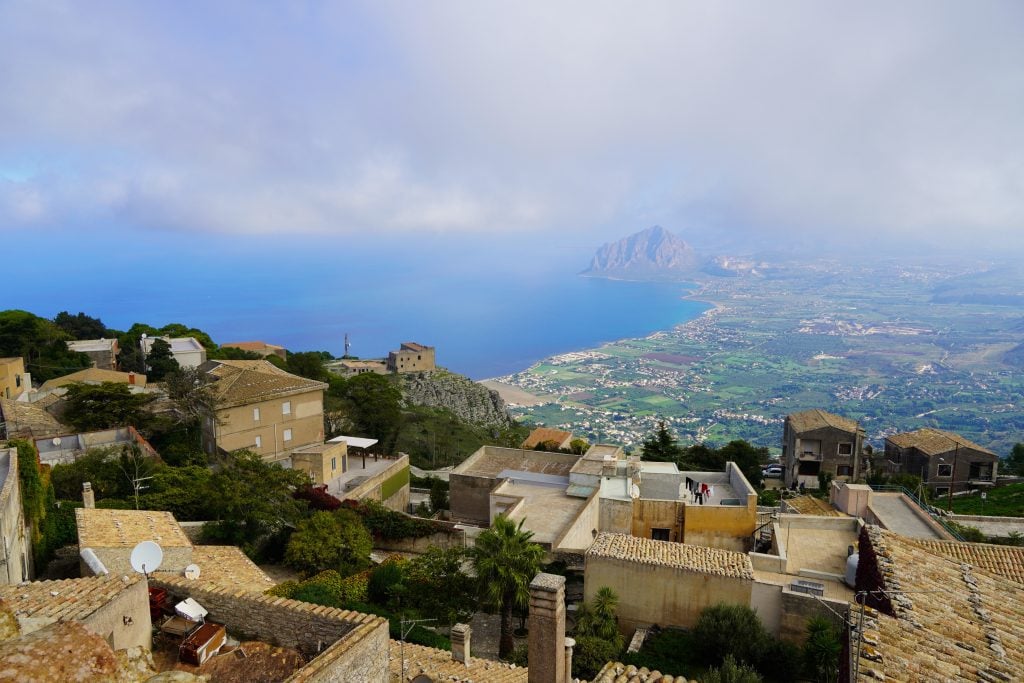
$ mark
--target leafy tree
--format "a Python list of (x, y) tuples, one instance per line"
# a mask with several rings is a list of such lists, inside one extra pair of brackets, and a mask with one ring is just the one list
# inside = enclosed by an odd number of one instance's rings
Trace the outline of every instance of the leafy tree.
[(763, 482), (762, 467), (769, 461), (769, 450), (765, 447), (755, 447), (744, 440), (734, 440), (717, 450), (721, 463), (723, 469), (726, 462), (734, 462), (751, 484), (756, 487), (760, 487)]
[(324, 364), (324, 359), (321, 352), (310, 351), (308, 352), (289, 353), (287, 358), (286, 369), (293, 374), (323, 382), (330, 382), (331, 376)]
[(367, 567), (373, 541), (358, 515), (347, 509), (340, 509), (333, 512), (319, 511), (299, 523), (288, 542), (285, 554), (285, 563), (307, 574), (312, 574), (326, 570), (334, 570), (343, 576), (351, 575)]
[(118, 449), (115, 447), (91, 449), (71, 463), (53, 465), (50, 477), (54, 487), (56, 497), (63, 500), (80, 500), (83, 482), (90, 482), (97, 499), (110, 498), (121, 498), (127, 496), (131, 490), (121, 472), (118, 460)]
[(1024, 443), (1016, 443), (1013, 447), (1011, 453), (1006, 459), (1002, 466), (1006, 474), (1020, 476), (1024, 475)]
[(841, 635), (839, 631), (829, 619), (816, 615), (809, 620), (806, 627), (807, 637), (803, 649), (805, 673), (819, 683), (837, 683), (839, 674), (839, 664), (842, 648)]
[(71, 384), (68, 389), (64, 411), (61, 417), (62, 421), (83, 432), (100, 430), (115, 427), (132, 426), (142, 430), (151, 419), (151, 415), (145, 407), (153, 401), (152, 396), (144, 394), (133, 394), (126, 384), (105, 382), (99, 385)]
[(761, 683), (762, 679), (755, 669), (750, 666), (740, 663), (731, 655), (726, 655), (720, 667), (708, 671), (702, 679), (702, 683)]
[(433, 511), (448, 509), (449, 505), (448, 492), (448, 484), (439, 478), (433, 478), (430, 487), (430, 506)]
[(404, 567), (405, 561), (389, 558), (371, 572), (367, 589), (369, 599), (376, 604), (385, 606), (391, 609), (398, 609), (407, 590)]
[(179, 423), (191, 423), (212, 415), (216, 406), (216, 399), (211, 385), (210, 376), (197, 368), (179, 368), (168, 373), (164, 378), (164, 385), (168, 395), (174, 406), (175, 420)]
[(147, 370), (147, 379), (156, 382), (160, 382), (169, 374), (180, 369), (179, 363), (173, 356), (169, 342), (162, 338), (155, 338), (151, 346), (150, 351), (146, 358)]
[(149, 480), (149, 488), (140, 495), (140, 508), (145, 509), (169, 511), (180, 521), (197, 521), (208, 520), (214, 516), (210, 483), (213, 473), (207, 466), (192, 465), (180, 467), (158, 466), (153, 471), (153, 479)]
[(204, 534), (212, 540), (222, 541), (245, 546), (249, 552), (255, 551), (255, 543), (261, 538), (279, 530), (285, 525), (294, 523), (303, 515), (305, 504), (293, 498), (292, 494), (298, 488), (308, 484), (308, 479), (304, 473), (298, 470), (283, 469), (280, 465), (263, 461), (257, 454), (245, 450), (232, 453), (225, 464), (210, 479), (211, 508), (214, 523), (204, 526)]
[(100, 319), (91, 317), (82, 312), (74, 316), (66, 311), (61, 311), (54, 319), (55, 324), (73, 339), (95, 339), (108, 337), (110, 332)]
[(570, 441), (570, 452), (577, 455), (581, 455), (585, 454), (589, 447), (589, 443), (585, 440), (580, 438), (575, 438)]
[(496, 517), (492, 526), (480, 534), (472, 551), (472, 560), (485, 602), (492, 608), (498, 610), (501, 616), (501, 634), (499, 644), (499, 656), (503, 658), (510, 656), (514, 648), (512, 613), (514, 608), (527, 609), (529, 600), (529, 584), (538, 571), (545, 551), (540, 546), (532, 542), (533, 533), (522, 528), (523, 520), (517, 525), (503, 515)]
[(642, 457), (647, 460), (669, 462), (678, 462), (682, 457), (683, 449), (679, 446), (675, 437), (667, 428), (663, 420), (659, 424), (657, 432), (642, 442)]
[(260, 360), (265, 357), (255, 352), (233, 347), (228, 347), (220, 346), (215, 349), (207, 351), (207, 358), (211, 360)]
[(66, 344), (69, 335), (52, 322), (28, 312), (20, 310), (8, 310), (0, 312), (0, 357), (22, 357), (26, 365), (26, 370), (32, 373), (33, 379), (43, 381), (68, 374), (77, 370), (91, 367), (92, 363), (86, 354), (77, 353), (69, 350)]
[(425, 553), (409, 561), (405, 568), (405, 577), (408, 588), (407, 597), (408, 604), (423, 614), (438, 618), (442, 623), (453, 624), (468, 619), (476, 610), (475, 582), (461, 569), (468, 552), (461, 547), (443, 548), (432, 546)]
[(401, 409), (402, 393), (390, 377), (373, 373), (364, 373), (348, 379), (332, 378), (329, 393), (343, 401), (345, 410), (351, 418), (359, 435), (375, 438), (384, 443), (394, 434), (401, 420)]
[(180, 323), (171, 323), (161, 327), (158, 334), (170, 337), (193, 337), (202, 345), (207, 349), (216, 349), (217, 345), (207, 333), (202, 330), (196, 328), (188, 327)]
[(712, 666), (720, 666), (729, 654), (738, 662), (748, 664), (756, 664), (759, 660), (761, 651), (769, 637), (755, 611), (748, 606), (719, 603), (703, 610), (694, 626), (692, 633), (696, 651), (705, 663)]

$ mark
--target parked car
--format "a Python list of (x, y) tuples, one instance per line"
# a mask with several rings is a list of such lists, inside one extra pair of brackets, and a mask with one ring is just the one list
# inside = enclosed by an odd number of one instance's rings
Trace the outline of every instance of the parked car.
[(763, 469), (762, 473), (765, 478), (782, 478), (783, 470), (782, 465), (770, 465)]

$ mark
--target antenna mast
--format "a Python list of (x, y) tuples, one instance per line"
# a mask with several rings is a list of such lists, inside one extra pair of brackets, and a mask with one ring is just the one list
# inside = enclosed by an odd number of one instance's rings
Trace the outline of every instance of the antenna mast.
[(344, 335), (344, 354), (347, 358), (350, 354), (350, 349), (349, 334), (346, 332)]

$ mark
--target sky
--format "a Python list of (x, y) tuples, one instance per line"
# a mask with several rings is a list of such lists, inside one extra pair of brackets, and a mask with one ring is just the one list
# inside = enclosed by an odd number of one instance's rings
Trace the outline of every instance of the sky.
[(560, 258), (583, 251), (579, 269), (596, 246), (657, 223), (708, 245), (798, 244), (895, 245), (1010, 253), (1024, 249), (1024, 8), (1020, 1), (781, 2), (388, 2), (81, 2), (0, 0), (0, 234), (9, 242), (39, 245), (59, 236), (76, 236), (75, 251), (91, 249), (90, 233), (119, 244), (233, 242), (278, 249), (284, 240), (429, 254), (432, 246), (456, 245), (497, 259)]

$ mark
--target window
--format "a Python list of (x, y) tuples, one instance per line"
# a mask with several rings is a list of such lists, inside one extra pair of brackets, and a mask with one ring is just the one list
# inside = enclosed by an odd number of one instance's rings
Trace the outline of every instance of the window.
[(935, 489), (935, 497), (949, 496), (949, 487), (939, 487)]
[(337, 457), (332, 457), (331, 464), (331, 468), (332, 472), (337, 469), (336, 458)]
[(257, 408), (253, 408), (253, 420), (257, 422), (260, 420), (260, 410), (257, 406)]
[(287, 442), (292, 440), (292, 430), (290, 429), (285, 429), (283, 433), (283, 439), (286, 443)]
[(937, 470), (937, 476), (942, 477), (952, 477), (953, 464), (939, 464)]
[(653, 540), (669, 541), (670, 535), (670, 530), (667, 528), (651, 528), (651, 536)]
[(285, 401), (282, 405), (282, 415), (291, 415), (291, 405), (290, 401)]
[(841, 465), (837, 467), (837, 476), (852, 476), (853, 472), (852, 466), (846, 465)]
[(838, 443), (838, 455), (843, 456), (851, 456), (853, 453), (853, 443)]
[(256, 437), (255, 435), (255, 447), (258, 449), (262, 447), (262, 443), (261, 436), (257, 435)]

